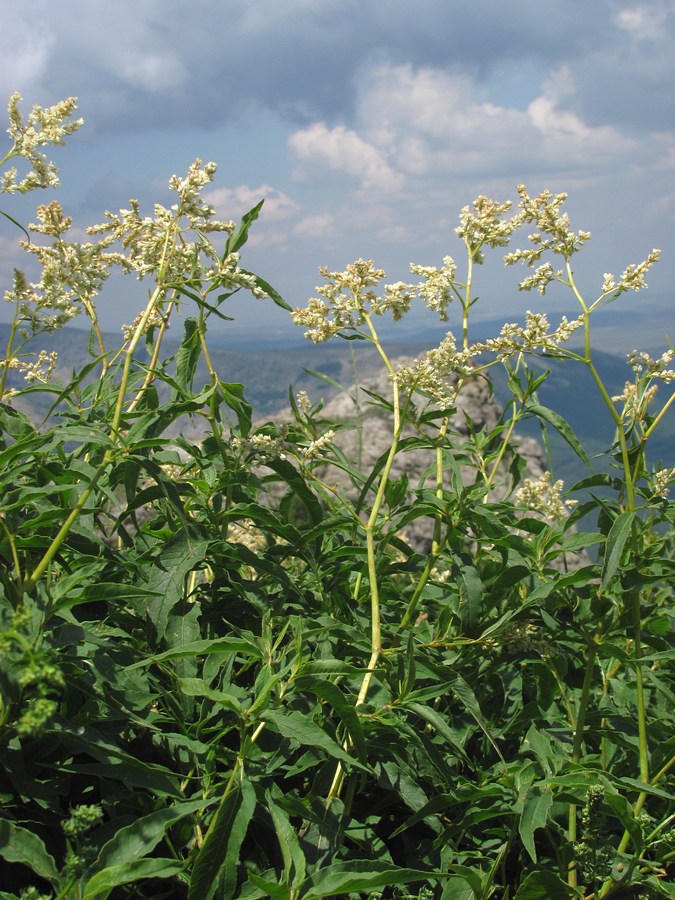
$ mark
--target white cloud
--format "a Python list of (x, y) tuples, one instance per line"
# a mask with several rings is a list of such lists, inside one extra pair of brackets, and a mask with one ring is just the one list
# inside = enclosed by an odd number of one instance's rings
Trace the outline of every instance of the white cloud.
[(299, 221), (293, 228), (294, 235), (305, 238), (316, 239), (331, 237), (336, 233), (336, 221), (334, 216), (329, 213), (321, 213), (308, 216)]
[(116, 74), (131, 86), (140, 86), (145, 90), (151, 93), (159, 92), (180, 85), (186, 78), (185, 68), (178, 58), (172, 53), (159, 51), (146, 53), (139, 53), (136, 47), (121, 53), (115, 64)]
[(658, 41), (662, 37), (668, 14), (666, 10), (656, 5), (639, 5), (623, 9), (617, 12), (616, 21), (619, 27), (629, 33), (638, 40)]
[(298, 204), (286, 194), (267, 184), (252, 188), (244, 184), (233, 187), (226, 187), (213, 189), (205, 192), (204, 197), (216, 210), (219, 216), (225, 219), (240, 217), (258, 203), (261, 199), (265, 200), (260, 216), (261, 222), (273, 222), (285, 219), (293, 215), (298, 208)]
[[(389, 192), (401, 187), (402, 180), (401, 175), (390, 166), (386, 159), (385, 154), (355, 132), (342, 126), (328, 128), (324, 122), (318, 122), (305, 129), (296, 132), (289, 137), (289, 146), (296, 159), (314, 166), (322, 164), (335, 171), (343, 172), (359, 181), (364, 189), (373, 189)], [(298, 169), (298, 177), (302, 177), (302, 172)]]
[(567, 67), (563, 67), (544, 83), (542, 94), (529, 105), (528, 112), (530, 119), (543, 138), (541, 150), (550, 161), (557, 164), (564, 159), (567, 163), (600, 164), (620, 157), (635, 147), (635, 143), (612, 126), (590, 126), (575, 112), (562, 108), (565, 97), (573, 97), (574, 91), (571, 74)]
[(20, 4), (10, 4), (3, 12), (3, 25), (0, 34), (0, 83), (8, 97), (15, 89), (27, 94), (46, 75), (50, 52), (55, 42), (55, 36), (46, 23), (48, 17), (43, 17), (41, 5), (32, 6), (30, 17), (25, 15)]

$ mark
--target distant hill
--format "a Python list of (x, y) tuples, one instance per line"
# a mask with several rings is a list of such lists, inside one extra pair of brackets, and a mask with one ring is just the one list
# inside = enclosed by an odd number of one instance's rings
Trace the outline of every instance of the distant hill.
[[(320, 345), (310, 343), (278, 349), (229, 349), (214, 342), (210, 350), (213, 363), (223, 380), (243, 384), (257, 418), (265, 418), (288, 406), (289, 386), (295, 392), (305, 389), (313, 400), (330, 400), (338, 391), (337, 385), (346, 386), (379, 370), (381, 364), (375, 350), (364, 342), (339, 340)], [(613, 426), (596, 385), (584, 365), (545, 359), (531, 359), (530, 366), (551, 370), (551, 375), (539, 390), (539, 403), (554, 410), (568, 422), (590, 455), (604, 451), (612, 443)], [(57, 350), (59, 357), (57, 380), (65, 383), (91, 360), (88, 333), (76, 328), (65, 328), (50, 336), (40, 337), (35, 349)], [(561, 438), (551, 433), (551, 445), (554, 473), (569, 485), (584, 475), (584, 467)], [(595, 355), (596, 363), (611, 396), (620, 393), (631, 374), (624, 357), (598, 351)], [(675, 418), (672, 414), (656, 431), (651, 443), (650, 461), (663, 466), (675, 466)], [(43, 418), (52, 399), (52, 395), (36, 393), (25, 399), (24, 410), (36, 419)], [(390, 356), (414, 356), (429, 348), (430, 343), (415, 342), (387, 345)], [(498, 366), (491, 371), (495, 397), (502, 406), (509, 400), (505, 375)], [(541, 438), (540, 426), (534, 421), (518, 426), (521, 433)], [(179, 338), (172, 335), (163, 346), (163, 357), (168, 358), (177, 350)], [(201, 363), (195, 381), (197, 385), (208, 383), (208, 373)], [(8, 325), (0, 325), (1, 347), (6, 345)], [(108, 346), (115, 347), (119, 335), (109, 335)], [(663, 384), (661, 391), (663, 401), (671, 390)], [(487, 324), (486, 335), (496, 333), (494, 328)], [(319, 373), (325, 381), (310, 374), (307, 370)], [(24, 384), (15, 375), (15, 385)]]

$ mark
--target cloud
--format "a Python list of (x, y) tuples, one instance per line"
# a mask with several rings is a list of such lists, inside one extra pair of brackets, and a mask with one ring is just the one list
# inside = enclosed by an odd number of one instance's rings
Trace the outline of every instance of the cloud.
[(294, 235), (304, 238), (317, 239), (322, 239), (333, 236), (337, 233), (335, 216), (329, 213), (321, 213), (308, 216), (300, 220), (293, 228)]
[(654, 3), (647, 5), (639, 5), (622, 9), (616, 12), (616, 22), (620, 28), (628, 32), (631, 36), (640, 41), (657, 41), (662, 37), (664, 28), (667, 23), (668, 11)]
[(50, 55), (54, 47), (55, 37), (41, 15), (41, 4), (33, 5), (31, 17), (26, 15), (19, 4), (10, 4), (3, 11), (3, 25), (0, 40), (0, 85), (4, 90), (7, 98), (17, 89), (21, 90), (40, 81), (46, 75)]
[[(363, 188), (391, 192), (401, 186), (402, 178), (388, 163), (384, 152), (365, 140), (354, 131), (341, 126), (330, 128), (323, 122), (318, 122), (305, 129), (296, 132), (289, 137), (289, 146), (296, 159), (311, 166), (324, 165), (334, 171), (343, 172), (359, 181)], [(304, 170), (298, 168), (299, 178)]]
[(260, 216), (262, 222), (274, 222), (286, 219), (294, 214), (298, 210), (298, 205), (290, 196), (266, 183), (254, 188), (242, 184), (234, 187), (226, 187), (218, 188), (204, 192), (204, 197), (216, 210), (219, 216), (225, 219), (238, 218), (251, 209), (263, 198), (264, 204)]
[(265, 277), (277, 282), (266, 261), (281, 274), (279, 288), (293, 270), (312, 274), (320, 261), (337, 268), (359, 256), (374, 256), (389, 270), (405, 265), (404, 254), (432, 264), (447, 251), (458, 209), (479, 193), (512, 198), (515, 184), (570, 191), (575, 223), (594, 230), (609, 221), (615, 255), (636, 238), (659, 246), (664, 225), (675, 215), (675, 91), (675, 11), (671, 0), (595, 0), (574, 16), (569, 0), (483, 0), (462, 4), (426, 0), (411, 11), (409, 0), (253, 0), (147, 0), (97, 4), (87, 0), (38, 0), (8, 6), (0, 33), (0, 91), (6, 97), (17, 88), (26, 99), (23, 108), (76, 94), (87, 126), (55, 160), (63, 165), (63, 204), (88, 220), (100, 220), (102, 207), (117, 208), (135, 195), (145, 207), (166, 197), (165, 172), (182, 172), (195, 155), (226, 162), (229, 186), (208, 192), (221, 218), (238, 218), (264, 196), (267, 200), (245, 252), (263, 260)]
[(550, 161), (576, 163), (587, 167), (591, 160), (595, 166), (605, 166), (609, 162), (623, 157), (636, 148), (636, 142), (625, 136), (613, 126), (590, 126), (575, 112), (564, 108), (564, 101), (574, 94), (570, 70), (563, 66), (544, 85), (542, 94), (528, 106), (528, 115), (543, 139), (541, 147)]
[[(484, 100), (477, 84), (464, 74), (452, 74), (428, 67), (417, 69), (408, 64), (395, 66), (384, 64), (373, 68), (363, 78), (357, 113), (359, 127), (350, 140), (369, 146), (373, 164), (387, 156), (392, 166), (413, 181), (420, 177), (452, 178), (492, 171), (522, 173), (534, 167), (581, 165), (584, 169), (602, 167), (623, 158), (635, 145), (612, 126), (589, 126), (573, 111), (564, 107), (572, 90), (567, 71), (564, 67), (545, 83), (539, 96), (524, 110)], [(323, 152), (328, 154), (325, 125), (306, 130), (314, 135)], [(337, 141), (334, 155), (344, 161)]]
[[(214, 128), (258, 107), (270, 110), (300, 130), (318, 121), (352, 128), (364, 65), (376, 63), (464, 75), (472, 84), (497, 88), (503, 75), (528, 69), (544, 79), (566, 64), (576, 73), (575, 113), (584, 116), (584, 108), (600, 118), (604, 106), (621, 118), (653, 122), (675, 108), (672, 95), (674, 19), (671, 0), (625, 3), (603, 1), (585, 5), (583, 16), (570, 15), (569, 0), (508, 0), (479, 0), (471, 4), (448, 4), (446, 0), (425, 0), (411, 17), (409, 0), (283, 0), (252, 0), (242, 5), (229, 0), (199, 0), (189, 5), (183, 0), (118, 0), (113, 4), (96, 4), (86, 0), (36, 0), (31, 4), (13, 4), (3, 15), (0, 89), (7, 95), (17, 88), (32, 101), (45, 102), (76, 93), (80, 97), (84, 114), (98, 130), (135, 130), (140, 124), (171, 128), (179, 124)], [(663, 91), (653, 91), (659, 68)], [(649, 40), (649, 58), (638, 58)]]

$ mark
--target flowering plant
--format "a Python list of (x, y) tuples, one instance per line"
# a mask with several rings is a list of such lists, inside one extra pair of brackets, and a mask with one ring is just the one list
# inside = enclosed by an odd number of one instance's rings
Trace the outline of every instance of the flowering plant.
[[(658, 250), (617, 278), (605, 274), (597, 298), (586, 301), (573, 278), (572, 260), (591, 236), (571, 229), (562, 194), (519, 192), (519, 208), (482, 196), (460, 213), (461, 265), (447, 255), (439, 267), (410, 265), (417, 282), (384, 284), (385, 272), (361, 258), (342, 271), (321, 270), (323, 282), (305, 308), (291, 311), (269, 283), (240, 266), (242, 249), (262, 203), (236, 223), (218, 220), (202, 193), (215, 176), (215, 165), (196, 160), (185, 176), (170, 178), (177, 202), (146, 215), (135, 200), (90, 229), (87, 243), (70, 240), (72, 222), (55, 200), (40, 206), (24, 248), (40, 269), (36, 282), (17, 271), (4, 297), (14, 309), (0, 372), (0, 786), (0, 891), (3, 897), (87, 900), (110, 896), (316, 900), (322, 897), (492, 898), (670, 897), (675, 847), (670, 783), (673, 769), (673, 502), (668, 496), (675, 468), (649, 456), (655, 432), (667, 427), (674, 394), (656, 405), (655, 387), (673, 384), (672, 355), (633, 351), (621, 394), (604, 381), (590, 340), (594, 310), (642, 287)], [(361, 392), (379, 441), (371, 459), (349, 453), (344, 439), (368, 423), (357, 396), (354, 419), (331, 420), (322, 401), (293, 390), (284, 416), (257, 423), (242, 383), (224, 381), (207, 338), (209, 323), (241, 288), (284, 309), (315, 343), (355, 336), (372, 349), (387, 377)], [(528, 249), (507, 251), (505, 263), (532, 269), (519, 286), (543, 294), (553, 281), (569, 287), (577, 312), (552, 328), (545, 313), (533, 312), (486, 341), (471, 340), (476, 270), (489, 250), (504, 248), (527, 226)], [(21, 180), (14, 166), (2, 175), (5, 194), (57, 185), (57, 171), (41, 151), (76, 131), (74, 99), (20, 117), (16, 95), (10, 102), (10, 149), (2, 162), (24, 159), (30, 170)], [(543, 405), (542, 359), (583, 368), (599, 396), (614, 436), (595, 462), (559, 412)], [(458, 326), (414, 361), (393, 359), (379, 333), (379, 316), (403, 317), (418, 300)], [(532, 418), (561, 436), (589, 472), (567, 491), (555, 473), (527, 471), (518, 432)], [(112, 348), (98, 325), (97, 303), (114, 269), (150, 282), (146, 303)], [(65, 378), (56, 355), (39, 344), (77, 316), (87, 316), (91, 333), (86, 364)], [(510, 394), (502, 412), (483, 423), (462, 414), (462, 399), (502, 371)], [(192, 311), (173, 346), (166, 333), (180, 308)]]

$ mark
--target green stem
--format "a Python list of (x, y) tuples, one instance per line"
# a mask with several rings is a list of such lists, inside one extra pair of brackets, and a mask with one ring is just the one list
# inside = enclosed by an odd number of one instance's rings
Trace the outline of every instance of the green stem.
[(14, 341), (18, 324), (15, 314), (10, 327), (10, 333), (7, 344), (6, 352), (6, 356), (2, 366), (2, 374), (0, 378), (0, 398), (1, 400), (5, 393), (7, 379), (14, 348)]
[(675, 392), (669, 398), (660, 411), (658, 412), (649, 426), (644, 432), (642, 436), (643, 443), (647, 440), (663, 418), (675, 399)]
[[(440, 513), (435, 514), (431, 551), (428, 556), (426, 562), (411, 599), (401, 620), (400, 627), (404, 628), (408, 626), (412, 620), (422, 593), (425, 587), (441, 548), (441, 538), (442, 518)], [(436, 497), (441, 501), (443, 497), (443, 447), (449, 423), (449, 417), (445, 416), (439, 429), (438, 442), (436, 449)]]
[(24, 593), (29, 594), (34, 588), (51, 564), (71, 529), (87, 502), (100, 478), (112, 460), (114, 454), (107, 450), (101, 463), (94, 473), (89, 482), (49, 547), (31, 574), (24, 582)]
[[(134, 352), (164, 291), (162, 281), (166, 267), (169, 239), (172, 232), (168, 229), (164, 245), (163, 253), (158, 275), (158, 283), (150, 298), (125, 351), (125, 359), (114, 412), (109, 434), (113, 442), (118, 441), (125, 398)], [(100, 464), (92, 476), (61, 528), (38, 564), (24, 583), (24, 591), (31, 592), (39, 580), (51, 564), (103, 474), (115, 457), (118, 448), (114, 447), (106, 450)]]
[[(367, 555), (367, 563), (371, 604), (371, 655), (356, 702), (359, 706), (365, 701), (373, 673), (382, 651), (381, 630), (381, 617), (375, 546), (375, 531), (386, 488), (397, 451), (401, 430), (400, 400), (397, 379), (392, 377), (394, 414), (392, 442), (381, 474), (377, 492), (365, 527)], [(388, 358), (383, 349), (370, 317), (366, 319), (371, 334), (371, 338), (390, 375), (394, 376), (394, 371)]]
[(634, 654), (636, 674), (637, 709), (639, 748), (640, 779), (645, 783), (649, 783), (649, 768), (648, 741), (646, 723), (646, 710), (644, 686), (642, 667), (641, 621), (640, 594), (639, 590), (634, 590), (632, 596), (633, 632)]
[[(591, 692), (593, 673), (597, 652), (598, 633), (595, 634), (591, 643), (590, 642), (579, 707), (574, 730), (574, 736), (571, 761), (573, 765), (577, 765), (581, 757), (585, 722)], [(577, 804), (570, 804), (568, 812), (568, 840), (571, 846), (577, 841)], [(576, 861), (571, 860), (568, 869), (568, 883), (572, 888), (576, 888), (577, 880)]]
[[(363, 677), (355, 705), (360, 706), (365, 702), (374, 672), (382, 652), (381, 617), (375, 541), (375, 531), (386, 488), (397, 451), (401, 430), (401, 417), (399, 389), (393, 368), (382, 346), (370, 316), (366, 316), (366, 321), (370, 334), (370, 340), (375, 346), (387, 370), (392, 377), (393, 406), (394, 416), (392, 441), (389, 452), (381, 473), (378, 487), (368, 519), (364, 527), (366, 536), (367, 566), (371, 606), (371, 652), (367, 668)], [(338, 764), (328, 795), (329, 800), (340, 795), (344, 782), (345, 772), (342, 762)], [(351, 744), (348, 739), (345, 743), (346, 750)]]
[(163, 316), (158, 335), (153, 347), (153, 352), (150, 360), (148, 364), (148, 370), (141, 386), (133, 400), (128, 407), (128, 412), (132, 412), (138, 404), (150, 385), (154, 381), (156, 368), (159, 357), (162, 341), (168, 327), (169, 318), (174, 305), (174, 300), (167, 304), (166, 312)]

